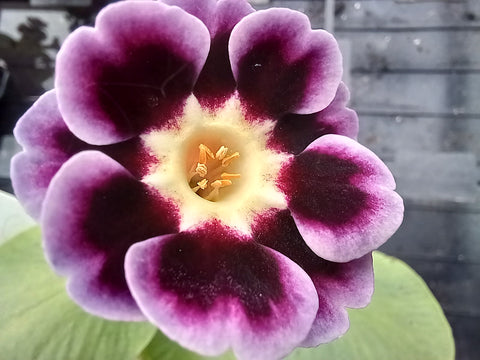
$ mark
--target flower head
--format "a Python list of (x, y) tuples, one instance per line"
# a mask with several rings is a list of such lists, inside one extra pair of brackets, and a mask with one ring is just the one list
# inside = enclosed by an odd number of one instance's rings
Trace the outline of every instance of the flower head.
[(79, 28), (65, 42), (57, 58), (55, 89), (42, 96), (18, 123), (14, 133), (25, 150), (12, 161), (12, 179), (16, 194), (28, 212), (42, 224), (45, 253), (55, 271), (68, 278), (69, 295), (88, 312), (113, 320), (149, 320), (173, 340), (190, 349), (206, 355), (217, 355), (231, 348), (240, 359), (274, 359), (284, 356), (297, 346), (313, 346), (333, 340), (348, 329), (347, 307), (365, 307), (373, 291), (372, 251), (388, 239), (402, 222), (403, 205), (390, 172), (375, 155), (354, 141), (359, 127), (356, 114), (346, 107), (349, 95), (341, 79), (341, 56), (333, 36), (322, 30), (312, 30), (305, 15), (285, 8), (254, 12), (247, 2), (238, 0), (123, 1), (109, 6), (98, 15), (95, 28)]

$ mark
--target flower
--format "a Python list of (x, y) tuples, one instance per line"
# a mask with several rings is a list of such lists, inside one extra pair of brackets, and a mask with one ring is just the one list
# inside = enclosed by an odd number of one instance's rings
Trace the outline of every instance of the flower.
[(372, 251), (388, 239), (402, 222), (403, 202), (394, 191), (395, 181), (386, 166), (372, 153), (354, 140), (359, 129), (356, 113), (346, 107), (349, 95), (341, 80), (341, 55), (333, 36), (322, 30), (311, 30), (307, 16), (287, 9), (273, 9), (255, 12), (244, 0), (166, 0), (118, 2), (105, 8), (97, 17), (95, 28), (79, 28), (65, 41), (57, 57), (55, 89), (43, 95), (19, 121), (14, 133), (24, 150), (11, 161), (14, 190), (28, 212), (42, 224), (45, 255), (56, 273), (68, 278), (68, 294), (88, 312), (112, 320), (137, 321), (148, 319), (164, 333), (187, 348), (205, 355), (217, 355), (231, 348), (239, 359), (276, 359), (284, 356), (298, 346), (315, 346), (335, 339), (348, 329), (347, 308), (366, 307), (373, 291)]

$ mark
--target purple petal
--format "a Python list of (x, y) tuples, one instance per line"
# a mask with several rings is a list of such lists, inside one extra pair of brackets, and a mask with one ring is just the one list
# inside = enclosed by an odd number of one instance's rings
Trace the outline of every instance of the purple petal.
[(177, 6), (181, 8), (188, 13), (196, 17), (202, 21), (206, 26), (213, 36), (215, 28), (216, 16), (217, 0), (161, 0), (161, 2), (171, 6)]
[(310, 114), (324, 109), (333, 99), (340, 82), (342, 71), (341, 55), (337, 44), (333, 36), (323, 30), (311, 30), (308, 17), (298, 12), (287, 9), (271, 9), (251, 14), (239, 22), (232, 32), (229, 45), (230, 58), (234, 76), (237, 81), (240, 96), (252, 106), (253, 112), (274, 116), (290, 112), (302, 114)]
[(54, 89), (42, 95), (24, 115), (19, 119), (14, 130), (14, 134), (16, 139), (25, 151), (46, 154), (53, 158), (61, 160), (66, 160), (72, 155), (82, 150), (87, 149), (89, 145), (75, 137), (69, 130), (64, 121), (58, 109), (56, 94)]
[(256, 241), (277, 251), (288, 257), (303, 268), (313, 281), (319, 297), (319, 307), (315, 321), (309, 334), (301, 346), (316, 346), (322, 343), (329, 342), (345, 333), (349, 326), (348, 317), (344, 307), (358, 308), (366, 306), (370, 301), (373, 290), (373, 271), (371, 253), (347, 263), (336, 263), (325, 260), (316, 255), (307, 245), (300, 234), (293, 219), (288, 210), (264, 214), (254, 223), (253, 236)]
[(12, 159), (11, 168), (12, 183), (16, 196), (30, 215), (36, 219), (40, 218), (42, 204), (49, 184), (52, 178), (64, 162), (75, 153), (89, 148), (89, 145), (75, 137), (66, 126), (58, 109), (55, 92), (49, 91), (39, 98), (37, 102), (20, 118), (14, 130), (15, 137), (25, 150)]
[(349, 92), (347, 87), (341, 82), (334, 99), (324, 110), (317, 113), (304, 115), (290, 113), (285, 115), (278, 120), (272, 134), (269, 144), (269, 146), (284, 152), (288, 152), (294, 154), (298, 154), (304, 150), (310, 143), (321, 136), (328, 134), (335, 134), (347, 136), (356, 139), (358, 134), (358, 118), (355, 112), (345, 106), (349, 100)]
[(165, 334), (185, 347), (206, 355), (218, 355), (231, 347), (238, 359), (273, 359), (285, 356), (304, 339), (311, 327), (318, 305), (316, 292), (311, 281), (303, 270), (283, 255), (253, 242), (248, 238), (217, 223), (210, 223), (201, 228), (178, 234), (159, 237), (133, 245), (127, 253), (126, 264), (127, 281), (138, 304), (148, 319), (159, 327)]
[(80, 151), (97, 149), (104, 152), (122, 164), (138, 178), (143, 177), (151, 165), (157, 160), (151, 156), (146, 148), (138, 137), (121, 143), (100, 147), (87, 144), (73, 135), (66, 125), (58, 109), (56, 96), (54, 91), (49, 91), (39, 98), (29, 110), (20, 118), (14, 130), (15, 137), (25, 150), (13, 158), (11, 165), (11, 171), (12, 183), (17, 197), (30, 215), (36, 219), (40, 218), (42, 204), (48, 187), (53, 176), (69, 158)]
[(63, 162), (40, 155), (25, 152), (21, 152), (13, 157), (11, 163), (11, 174), (12, 184), (16, 196), (23, 206), (28, 214), (37, 220), (40, 218), (43, 201), (48, 187), (52, 178), (61, 166)]
[(380, 246), (394, 233), (401, 223), (403, 216), (403, 202), (399, 195), (394, 192), (395, 184), (393, 177), (388, 169), (375, 154), (349, 138), (337, 135), (325, 135), (308, 146), (305, 151), (298, 155), (286, 166), (281, 175), (278, 184), (287, 196), (287, 201), (300, 233), (308, 245), (316, 254), (325, 259), (337, 262), (346, 262), (363, 256)]
[(119, 164), (104, 154), (94, 151), (86, 151), (75, 155), (65, 163), (54, 177), (46, 195), (41, 221), (43, 231), (45, 252), (52, 266), (59, 274), (69, 277), (68, 289), (73, 299), (87, 311), (106, 318), (117, 320), (137, 320), (143, 317), (131, 295), (124, 276), (124, 257), (127, 250), (133, 243), (155, 236), (176, 232), (178, 228), (178, 219), (175, 207), (136, 179)]
[(105, 145), (129, 139), (151, 128), (160, 128), (170, 124), (175, 114), (181, 112), (183, 103), (193, 87), (207, 56), (210, 41), (208, 31), (201, 21), (178, 8), (151, 1), (133, 2), (115, 3), (107, 7), (98, 15), (95, 28), (80, 28), (67, 38), (58, 55), (56, 69), (56, 84), (60, 109), (69, 127), (77, 137), (92, 144)]
[(221, 0), (217, 2), (215, 16), (215, 20), (209, 28), (212, 35), (212, 39), (210, 51), (206, 62), (194, 90), (194, 93), (203, 106), (216, 107), (221, 106), (230, 95), (232, 95), (236, 87), (236, 83), (232, 72), (228, 50), (228, 45), (232, 29), (241, 19), (254, 11), (252, 7), (245, 1), (241, 0)]
[(179, 6), (186, 11), (200, 19), (208, 27), (211, 37), (211, 44), (209, 54), (204, 67), (195, 86), (194, 93), (203, 106), (212, 108), (216, 108), (222, 105), (228, 97), (232, 95), (236, 87), (236, 83), (231, 68), (228, 50), (228, 44), (231, 32), (233, 28), (241, 19), (254, 11), (247, 1), (241, 0), (207, 0), (203, 1), (193, 0), (162, 0), (166, 4)]

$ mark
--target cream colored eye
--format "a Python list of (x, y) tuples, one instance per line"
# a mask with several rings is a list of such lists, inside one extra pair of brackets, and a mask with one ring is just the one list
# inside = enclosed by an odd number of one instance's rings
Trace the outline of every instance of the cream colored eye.
[(225, 103), (224, 107), (214, 112), (202, 108), (194, 96), (190, 96), (187, 102), (178, 128), (151, 132), (143, 137), (146, 145), (158, 159), (158, 163), (143, 180), (180, 204), (181, 224), (182, 230), (209, 220), (216, 220), (246, 233), (250, 233), (250, 225), (255, 215), (271, 208), (287, 208), (284, 196), (276, 187), (275, 182), (284, 161), (289, 160), (289, 155), (276, 152), (267, 148), (268, 135), (273, 127), (273, 121), (265, 120), (252, 124), (245, 120), (239, 101), (234, 97)]

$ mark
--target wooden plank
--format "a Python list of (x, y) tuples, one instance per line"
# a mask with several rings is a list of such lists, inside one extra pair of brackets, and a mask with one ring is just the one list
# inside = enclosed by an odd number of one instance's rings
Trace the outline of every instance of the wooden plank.
[(324, 24), (324, 0), (273, 0), (267, 3), (263, 4), (251, 4), (258, 10), (262, 10), (267, 9), (273, 7), (278, 7), (289, 8), (306, 14), (310, 19), (313, 28), (323, 28)]
[(453, 334), (456, 345), (456, 359), (461, 360), (471, 360), (480, 359), (480, 348), (478, 345), (480, 342), (480, 318), (466, 315), (459, 315), (448, 313), (446, 313), (448, 320), (452, 326)]
[(474, 264), (447, 263), (437, 262), (428, 262), (419, 260), (407, 259), (407, 261), (425, 280), (441, 304), (444, 310), (453, 313), (463, 313), (469, 316), (480, 317), (480, 312), (478, 306), (478, 298), (480, 294), (480, 264)]
[(405, 2), (401, 2), (393, 0), (386, 0), (382, 1), (374, 0), (369, 0), (365, 1), (338, 1), (336, 15), (336, 30), (351, 29), (397, 29), (420, 28), (437, 28), (480, 27), (480, 3), (478, 0), (442, 1), (415, 2), (411, 1)]
[(480, 203), (480, 189), (477, 185), (478, 177), (476, 165), (476, 158), (473, 153), (457, 152), (442, 153), (429, 151), (421, 152), (405, 148), (395, 153), (393, 161), (387, 163), (396, 180), (398, 193), (406, 200), (414, 204), (430, 204), (434, 206), (438, 203), (443, 204), (462, 205), (479, 208)]
[(465, 71), (480, 71), (480, 31), (473, 30), (459, 31), (426, 31), (422, 32), (414, 31), (391, 32), (387, 31), (378, 32), (351, 32), (337, 31), (336, 36), (340, 39), (345, 38), (351, 41), (351, 61), (352, 71), (394, 71), (403, 70), (450, 71), (454, 70)]
[(451, 211), (435, 209), (420, 209), (407, 205), (403, 223), (398, 231), (382, 246), (381, 250), (404, 259), (412, 259), (432, 262), (437, 261), (462, 264), (480, 264), (480, 226), (480, 213), (461, 211)]
[(480, 118), (462, 118), (448, 117), (444, 118), (407, 116), (360, 116), (360, 123), (359, 142), (371, 149), (382, 158), (393, 159), (395, 153), (405, 150), (424, 152), (467, 152), (472, 153), (480, 160)]
[[(411, 1), (401, 2), (397, 0), (337, 0), (335, 10), (335, 26), (337, 31), (346, 30), (401, 29), (417, 28), (421, 29), (436, 28), (473, 28), (480, 27), (480, 2), (472, 0), (446, 1), (442, 0), (423, 2), (415, 2)], [(323, 27), (324, 0), (273, 0), (265, 4), (254, 4), (255, 8), (262, 9), (273, 7), (286, 7), (303, 12), (309, 16), (314, 28)]]
[(376, 114), (380, 113), (390, 115), (427, 114), (431, 115), (476, 117), (480, 119), (480, 101), (477, 100), (480, 93), (480, 73), (466, 74), (459, 74), (455, 73), (447, 74), (408, 73), (404, 74), (393, 73), (359, 74), (354, 73), (351, 78), (352, 82), (352, 108), (363, 114)]

